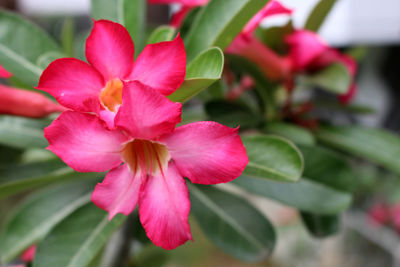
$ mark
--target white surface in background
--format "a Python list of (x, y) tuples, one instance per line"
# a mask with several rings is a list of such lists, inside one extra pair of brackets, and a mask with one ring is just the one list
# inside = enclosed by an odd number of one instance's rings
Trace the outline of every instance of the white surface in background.
[(90, 0), (17, 0), (18, 6), (21, 11), (26, 14), (35, 15), (80, 15), (89, 14), (90, 8)]
[[(329, 43), (333, 45), (376, 44), (383, 44), (400, 43), (400, 0), (337, 0), (337, 3), (325, 22), (320, 32), (323, 38)], [(19, 6), (24, 13), (34, 15), (58, 15), (89, 14), (90, 6), (90, 0), (18, 0)], [(289, 7), (295, 8), (294, 19), (296, 27), (303, 26), (308, 15), (318, 0), (280, 0)], [(279, 19), (276, 18), (271, 20), (270, 24)]]

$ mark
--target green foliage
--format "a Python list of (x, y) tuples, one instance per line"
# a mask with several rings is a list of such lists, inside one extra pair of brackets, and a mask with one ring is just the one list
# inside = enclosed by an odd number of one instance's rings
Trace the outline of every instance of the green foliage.
[(116, 216), (109, 222), (108, 215), (102, 210), (90, 203), (81, 207), (71, 214), (56, 226), (52, 230), (38, 246), (34, 262), (32, 267), (45, 267), (49, 266), (68, 267), (81, 267), (88, 266), (104, 245), (108, 239), (121, 225), (127, 217), (120, 214)]
[(307, 20), (304, 28), (312, 31), (317, 32), (318, 31), (325, 20), (327, 16), (336, 2), (338, 0), (320, 0), (316, 6), (314, 8), (309, 16)]
[(308, 230), (313, 236), (321, 238), (327, 237), (332, 235), (338, 232), (340, 227), (340, 217), (337, 215), (318, 215), (305, 212), (301, 212), (301, 217), (304, 224)]
[(175, 34), (176, 30), (174, 27), (162, 25), (163, 26), (160, 26), (153, 31), (148, 39), (147, 43), (150, 44), (152, 44), (165, 41), (171, 41), (173, 38)]
[(249, 159), (249, 163), (244, 171), (245, 175), (257, 178), (289, 182), (295, 182), (299, 180), (303, 171), (303, 158), (300, 152), (295, 145), (283, 138), (275, 136), (252, 136), (243, 138), (243, 141), (246, 148)]
[(244, 261), (255, 262), (261, 261), (269, 255), (274, 247), (276, 238), (274, 229), (269, 221), (262, 214), (246, 201), (230, 193), (219, 190), (210, 186), (190, 185), (192, 210), (200, 226), (209, 239), (217, 246), (225, 252), (236, 258)]
[(15, 75), (17, 78), (31, 86), (36, 86), (43, 69), (43, 65), (41, 68), (38, 64), (41, 57), (46, 54), (51, 53), (56, 53), (61, 56), (62, 51), (56, 43), (42, 29), (23, 18), (13, 13), (4, 10), (0, 10), (0, 26), (1, 30), (0, 37), (0, 64)]
[(314, 145), (316, 142), (314, 135), (308, 130), (292, 124), (281, 122), (272, 122), (267, 124), (268, 125), (264, 128), (266, 133), (275, 134), (284, 137), (292, 141), (297, 144), (302, 145), (300, 144), (309, 145)]

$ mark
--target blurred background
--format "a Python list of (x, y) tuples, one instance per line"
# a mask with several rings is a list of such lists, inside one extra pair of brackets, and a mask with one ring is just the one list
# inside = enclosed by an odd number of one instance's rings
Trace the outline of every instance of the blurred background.
[[(166, 251), (154, 247), (144, 248), (145, 252), (137, 260), (139, 266), (278, 266), (333, 267), (342, 266), (355, 267), (400, 266), (400, 179), (376, 167), (360, 162), (360, 184), (354, 203), (354, 207), (343, 216), (339, 233), (329, 238), (319, 239), (310, 236), (302, 226), (296, 211), (271, 201), (266, 201), (251, 195), (245, 195), (248, 199), (256, 204), (272, 221), (278, 228), (278, 245), (271, 259), (261, 264), (244, 264), (222, 253), (204, 238), (192, 219), (193, 235), (198, 237), (195, 244), (189, 243), (173, 251)], [(357, 76), (359, 90), (354, 103), (360, 106), (373, 107), (362, 114), (355, 113), (350, 115), (337, 112), (326, 114), (318, 114), (332, 121), (356, 123), (369, 126), (380, 126), (400, 134), (400, 0), (339, 0), (321, 29), (320, 34), (330, 45), (340, 48), (352, 47), (357, 56), (362, 58)], [(80, 42), (85, 39), (91, 24), (89, 18), (90, 0), (0, 0), (0, 7), (15, 10), (29, 17), (53, 34), (55, 38), (60, 37), (58, 33), (66, 19), (74, 21), (75, 31), (81, 35)], [(301, 27), (317, 0), (282, 0), (287, 6), (295, 8), (294, 25)], [(148, 7), (148, 19), (150, 24), (157, 25), (168, 22), (171, 11), (167, 6), (153, 6)], [(284, 24), (286, 19), (277, 17), (269, 20), (265, 27)], [(389, 213), (395, 218), (390, 225), (381, 226)], [(322, 93), (316, 92), (321, 99), (328, 97)], [(333, 229), (339, 225), (332, 225)]]

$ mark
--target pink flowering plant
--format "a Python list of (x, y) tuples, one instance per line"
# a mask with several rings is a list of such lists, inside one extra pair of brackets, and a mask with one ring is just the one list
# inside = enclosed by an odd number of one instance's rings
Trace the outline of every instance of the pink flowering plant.
[[(57, 36), (51, 36), (26, 18), (9, 11), (0, 10), (0, 198), (5, 204), (0, 206), (4, 219), (0, 217), (0, 264), (27, 264), (34, 267), (135, 266), (150, 248), (161, 247), (163, 256), (168, 257), (171, 250), (196, 249), (201, 246), (203, 234), (221, 251), (241, 261), (258, 262), (266, 260), (273, 250), (276, 242), (275, 228), (268, 217), (280, 215), (265, 214), (248, 201), (248, 192), (275, 201), (299, 211), (299, 218), (312, 235), (323, 237), (337, 232), (341, 214), (350, 206), (357, 176), (352, 164), (357, 157), (400, 174), (397, 158), (384, 156), (396, 154), (400, 148), (399, 137), (384, 130), (351, 125), (339, 126), (318, 112), (335, 109), (344, 112), (355, 110), (352, 102), (357, 92), (356, 79), (359, 59), (349, 52), (329, 46), (317, 33), (327, 13), (326, 1), (320, 1), (310, 15), (304, 28), (294, 27), (291, 18), (296, 11), (276, 0), (119, 0), (92, 0), (88, 28), (74, 35), (72, 20), (67, 18)], [(147, 27), (146, 9), (152, 10), (157, 5), (175, 5), (170, 17), (164, 25)], [(283, 26), (264, 28), (262, 22), (275, 16), (286, 17), (289, 22)], [(329, 103), (320, 105), (320, 91), (324, 91)], [(297, 93), (308, 89), (310, 97), (299, 99)]]

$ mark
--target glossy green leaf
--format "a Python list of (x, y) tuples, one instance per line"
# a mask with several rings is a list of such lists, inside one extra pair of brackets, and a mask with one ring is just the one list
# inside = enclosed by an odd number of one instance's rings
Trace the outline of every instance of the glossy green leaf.
[(293, 124), (286, 123), (282, 122), (269, 122), (265, 128), (265, 132), (268, 133), (278, 135), (286, 138), (292, 141), (297, 144), (314, 145), (316, 141), (314, 136), (310, 131), (306, 129)]
[[(93, 18), (97, 20), (101, 19), (105, 19), (114, 21), (119, 23), (126, 27), (132, 38), (135, 44), (136, 48), (142, 48), (144, 42), (144, 38), (146, 17), (146, 0), (91, 0), (91, 6), (92, 14)], [(138, 52), (142, 49), (136, 49), (136, 52)]]
[(400, 137), (397, 135), (381, 129), (377, 129), (358, 126), (321, 126), (316, 133), (317, 139), (325, 144), (363, 158), (380, 165), (390, 170), (399, 175), (400, 175), (400, 162), (398, 156), (400, 153)]
[(300, 152), (294, 144), (283, 138), (275, 136), (258, 136), (254, 136), (241, 138), (246, 148), (249, 159), (249, 163), (243, 173), (249, 176), (266, 179), (289, 182), (295, 182), (299, 180), (303, 171), (303, 164), (304, 164), (302, 156)]
[(316, 86), (324, 90), (334, 93), (338, 94), (342, 94), (347, 93), (351, 84), (351, 77), (349, 72), (346, 67), (342, 64), (338, 63), (334, 63), (324, 68), (318, 72), (307, 76), (303, 76), (302, 82), (307, 86)]
[(344, 156), (323, 147), (317, 146), (312, 146), (300, 145), (299, 147), (303, 155), (305, 163), (304, 176), (310, 179), (341, 191), (352, 191), (356, 185), (355, 182), (356, 177), (354, 177), (351, 167), (349, 163)]
[(174, 27), (162, 25), (163, 26), (160, 26), (153, 31), (148, 39), (148, 44), (152, 44), (165, 41), (170, 41), (174, 38), (176, 31), (176, 30)]
[(313, 236), (321, 238), (327, 237), (337, 233), (340, 227), (340, 215), (319, 215), (305, 212), (301, 212), (301, 218), (303, 222), (307, 229)]
[(93, 173), (79, 173), (75, 172), (58, 159), (52, 159), (47, 161), (22, 164), (11, 164), (4, 167), (0, 167), (0, 199), (4, 198), (11, 195), (41, 186), (73, 180), (88, 179), (99, 177), (103, 174)]
[(110, 237), (121, 225), (127, 217), (120, 214), (116, 215), (110, 222), (108, 219), (108, 214), (91, 203), (89, 203), (74, 212), (53, 228), (51, 232), (39, 243), (33, 266), (34, 267), (46, 267), (50, 266), (65, 267), (85, 267), (94, 259)]
[(319, 183), (310, 180), (304, 177), (298, 183), (284, 183), (251, 177), (252, 176), (243, 175), (231, 182), (252, 193), (275, 200), (283, 204), (294, 207), (300, 210), (324, 215), (340, 213), (348, 208), (351, 203), (352, 198), (350, 194), (336, 190)]
[(17, 256), (29, 246), (43, 238), (53, 227), (76, 209), (90, 201), (90, 196), (89, 192), (91, 188), (87, 184), (77, 183), (65, 185), (54, 187), (48, 190), (41, 191), (30, 197), (21, 204), (9, 220), (1, 236), (0, 240), (1, 262), (7, 263)]
[(187, 66), (187, 70), (185, 80), (181, 87), (168, 97), (171, 100), (175, 102), (185, 102), (215, 82), (221, 77), (223, 69), (224, 61), (224, 56), (222, 50), (216, 47), (214, 47), (207, 50), (202, 53)]
[(55, 52), (61, 53), (61, 50), (57, 44), (41, 29), (35, 25), (21, 17), (13, 13), (4, 10), (0, 10), (0, 64), (15, 75), (17, 78), (31, 86), (36, 86), (43, 69), (36, 64), (38, 64), (38, 60), (44, 53)]
[(327, 16), (336, 2), (338, 0), (320, 0), (317, 5), (316, 5), (307, 19), (305, 26), (305, 29), (310, 30), (316, 32), (318, 31), (325, 20)]
[(260, 212), (247, 202), (239, 197), (210, 186), (194, 185), (190, 184), (191, 202), (191, 209), (197, 221), (208, 238), (218, 247), (225, 252), (238, 259), (245, 261), (254, 262), (261, 261), (269, 255), (274, 247), (276, 238), (273, 226)]
[(201, 9), (195, 19), (192, 27), (185, 39), (186, 49), (189, 61), (193, 60), (198, 54), (212, 46), (216, 46), (224, 50), (240, 32), (251, 18), (264, 6), (270, 1), (268, 0), (213, 0), (208, 3), (208, 5)]
[(50, 123), (45, 120), (32, 119), (20, 117), (12, 116), (0, 116), (0, 144), (13, 147), (20, 148), (45, 148), (48, 144), (47, 140), (44, 138), (43, 129)]

